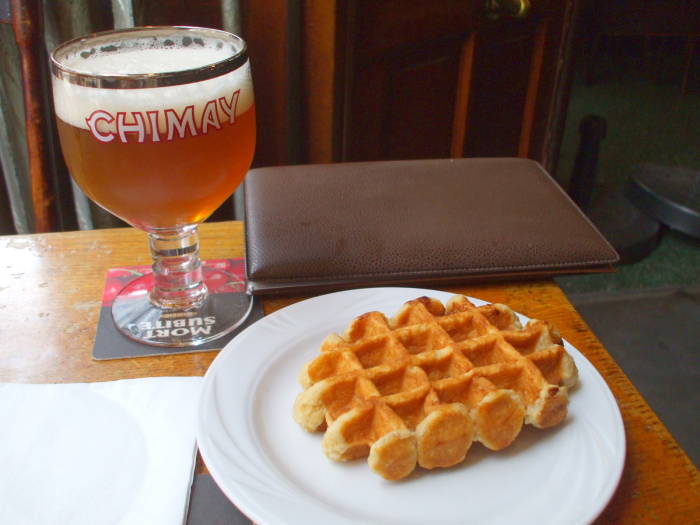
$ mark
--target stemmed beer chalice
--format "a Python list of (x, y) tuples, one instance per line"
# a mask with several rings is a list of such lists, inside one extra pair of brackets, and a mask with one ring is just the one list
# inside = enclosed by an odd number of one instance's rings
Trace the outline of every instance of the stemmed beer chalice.
[[(241, 309), (217, 307), (217, 296), (207, 290), (207, 273), (200, 262), (197, 226), (237, 189), (250, 167), (255, 147), (255, 104), (249, 62), (244, 41), (233, 34), (212, 29), (183, 27), (143, 27), (97, 34), (63, 43), (51, 53), (53, 96), (62, 151), (71, 175), (88, 197), (116, 216), (147, 233), (153, 262), (153, 273), (141, 279), (153, 280), (149, 291), (142, 288), (144, 283), (132, 282), (116, 297), (111, 310), (118, 329), (132, 339), (158, 346), (187, 346), (201, 344), (225, 335), (239, 325), (249, 310), (250, 299), (243, 294)], [(170, 330), (152, 330), (157, 326), (168, 326)]]

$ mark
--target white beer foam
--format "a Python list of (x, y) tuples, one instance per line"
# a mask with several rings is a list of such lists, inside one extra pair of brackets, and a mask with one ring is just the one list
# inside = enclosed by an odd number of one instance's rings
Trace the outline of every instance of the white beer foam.
[[(253, 105), (254, 99), (249, 61), (235, 70), (221, 76), (199, 82), (174, 86), (138, 89), (105, 89), (80, 86), (52, 77), (55, 111), (61, 120), (76, 127), (87, 129), (86, 119), (97, 110), (105, 111), (115, 116), (120, 112), (126, 112), (129, 120), (131, 112), (159, 111), (159, 129), (165, 129), (164, 113), (166, 109), (174, 109), (179, 115), (188, 106), (195, 105), (195, 118), (198, 122), (207, 102), (224, 98), (230, 102), (233, 91), (240, 90), (235, 114), (240, 115)], [(162, 49), (143, 49), (84, 58), (78, 55), (62, 61), (66, 66), (87, 73), (96, 74), (153, 73), (186, 70), (217, 62), (231, 55), (229, 51), (213, 48), (190, 48)], [(103, 126), (107, 131), (112, 126)]]
[(110, 75), (155, 73), (174, 72), (197, 68), (225, 60), (234, 54), (229, 46), (217, 48), (213, 46), (205, 47), (151, 47), (135, 46), (122, 50), (108, 53), (97, 51), (84, 57), (77, 53), (64, 57), (60, 62), (66, 67), (82, 73)]

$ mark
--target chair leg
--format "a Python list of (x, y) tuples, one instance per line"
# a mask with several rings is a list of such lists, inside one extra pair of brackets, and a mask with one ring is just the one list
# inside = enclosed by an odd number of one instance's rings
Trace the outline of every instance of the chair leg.
[(42, 2), (38, 0), (11, 0), (12, 23), (16, 41), (20, 52), (22, 75), (29, 171), (34, 218), (34, 230), (39, 233), (55, 231), (58, 229), (58, 211), (51, 170), (49, 147), (42, 124), (48, 114), (48, 100), (42, 90), (42, 64), (46, 63), (43, 35)]

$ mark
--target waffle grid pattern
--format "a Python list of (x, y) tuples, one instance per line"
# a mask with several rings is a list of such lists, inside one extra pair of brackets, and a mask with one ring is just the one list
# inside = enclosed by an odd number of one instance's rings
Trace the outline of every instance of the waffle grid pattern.
[(395, 480), (409, 475), (417, 464), (428, 469), (455, 465), (464, 459), (474, 440), (493, 450), (501, 450), (513, 442), (526, 422), (542, 429), (556, 425), (567, 416), (568, 390), (578, 380), (575, 365), (562, 346), (560, 337), (546, 322), (532, 321), (523, 328), (514, 312), (508, 306), (495, 304), (477, 307), (462, 296), (453, 296), (445, 307), (439, 300), (423, 297), (407, 302), (391, 320), (379, 312), (370, 312), (354, 319), (343, 336), (332, 334), (322, 342), (320, 355), (303, 368), (300, 378), (304, 390), (296, 399), (294, 413), (296, 421), (309, 432), (325, 430), (322, 449), (333, 460), (344, 461), (367, 456), (371, 468), (386, 479)]

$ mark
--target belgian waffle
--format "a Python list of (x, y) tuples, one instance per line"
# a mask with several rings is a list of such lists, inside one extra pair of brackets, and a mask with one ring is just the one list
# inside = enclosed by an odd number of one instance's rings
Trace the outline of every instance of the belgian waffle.
[(577, 371), (572, 358), (564, 350), (560, 336), (548, 323), (533, 320), (523, 327), (514, 312), (505, 305), (495, 304), (477, 307), (462, 296), (453, 296), (445, 306), (436, 299), (423, 297), (407, 302), (391, 320), (379, 312), (369, 312), (353, 320), (343, 335), (332, 334), (323, 341), (319, 356), (304, 366), (299, 379), (303, 387), (294, 404), (294, 419), (309, 432), (324, 431), (323, 450), (333, 460), (344, 461), (367, 456), (370, 467), (386, 479), (397, 480), (409, 475), (417, 464), (428, 469), (455, 465), (464, 459), (474, 440), (493, 450), (500, 450), (512, 443), (525, 423), (541, 428), (555, 426), (567, 416), (568, 389), (577, 383)]

